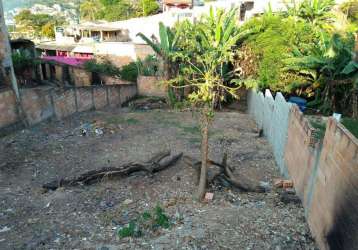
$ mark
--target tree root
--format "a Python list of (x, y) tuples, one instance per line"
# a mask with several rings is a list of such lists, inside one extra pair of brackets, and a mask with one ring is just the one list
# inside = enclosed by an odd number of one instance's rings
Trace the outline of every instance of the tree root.
[[(207, 184), (213, 184), (215, 180), (221, 182), (224, 180), (234, 187), (246, 192), (253, 192), (262, 193), (268, 191), (259, 181), (249, 179), (245, 176), (238, 174), (234, 174), (234, 168), (227, 165), (227, 156), (228, 155), (224, 154), (222, 162), (220, 163), (210, 160), (208, 160), (209, 167), (208, 172)], [(185, 163), (194, 168), (196, 172), (198, 180), (200, 174), (200, 170), (201, 162), (188, 156), (183, 157)]]
[(128, 176), (133, 173), (143, 171), (150, 175), (154, 174), (167, 168), (175, 164), (181, 157), (182, 153), (171, 156), (170, 150), (169, 151), (161, 152), (155, 155), (150, 159), (146, 162), (134, 162), (125, 164), (119, 167), (105, 167), (98, 170), (94, 170), (86, 172), (76, 177), (68, 178), (64, 178), (57, 180), (52, 181), (47, 183), (43, 185), (43, 188), (49, 190), (55, 190), (60, 187), (66, 186), (89, 185), (99, 182), (104, 178), (124, 177)]

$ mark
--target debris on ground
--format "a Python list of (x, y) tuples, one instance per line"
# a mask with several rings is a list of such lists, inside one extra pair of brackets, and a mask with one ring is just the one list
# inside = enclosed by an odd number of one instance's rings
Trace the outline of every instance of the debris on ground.
[(214, 193), (209, 193), (208, 191), (205, 195), (204, 199), (205, 203), (206, 201), (207, 203), (212, 201), (214, 196)]
[[(173, 249), (315, 249), (315, 244), (311, 236), (305, 217), (304, 210), (300, 202), (288, 202), (278, 193), (281, 189), (267, 190), (263, 193), (245, 192), (222, 180), (208, 187), (207, 192), (215, 195), (209, 203), (195, 202), (192, 197), (196, 190), (196, 170), (181, 160), (174, 165), (152, 175), (139, 171), (119, 180), (107, 180), (105, 176), (93, 185), (64, 186), (43, 193), (42, 185), (50, 180), (57, 180), (108, 167), (115, 167), (132, 162), (145, 162), (156, 153), (170, 149), (174, 152), (181, 152), (193, 159), (200, 160), (200, 132), (192, 113), (161, 109), (137, 112), (127, 108), (117, 110), (94, 111), (77, 114), (61, 121), (47, 121), (30, 128), (0, 138), (0, 249)], [(256, 126), (248, 115), (232, 111), (216, 113), (212, 125), (210, 139), (210, 159), (219, 163), (227, 152), (227, 166), (234, 168), (233, 175), (242, 175), (251, 180), (257, 180), (259, 185), (264, 186), (281, 177), (274, 159), (271, 146), (264, 137), (259, 137), (252, 130)], [(171, 226), (147, 231), (140, 237), (120, 237), (117, 232), (146, 211), (152, 211), (159, 203)], [(96, 135), (95, 128), (103, 129), (104, 135)], [(86, 130), (86, 136), (81, 136), (81, 126)], [(215, 166), (216, 172), (212, 171), (212, 177), (221, 170)]]
[(165, 98), (155, 97), (142, 97), (132, 101), (129, 103), (129, 107), (135, 110), (144, 110), (163, 109), (168, 107), (168, 105), (166, 103), (166, 102)]
[(145, 162), (133, 162), (122, 165), (118, 167), (104, 167), (97, 170), (93, 170), (83, 173), (78, 176), (58, 179), (44, 184), (43, 188), (47, 190), (55, 190), (61, 187), (68, 186), (89, 185), (103, 181), (104, 178), (109, 179), (116, 177), (126, 177), (136, 172), (144, 172), (151, 175), (166, 169), (176, 163), (181, 157), (182, 153), (171, 155), (171, 151), (165, 151), (156, 154), (147, 161)]
[(294, 185), (292, 180), (276, 179), (274, 182), (274, 187), (279, 188), (285, 188), (283, 189), (289, 188), (293, 188)]

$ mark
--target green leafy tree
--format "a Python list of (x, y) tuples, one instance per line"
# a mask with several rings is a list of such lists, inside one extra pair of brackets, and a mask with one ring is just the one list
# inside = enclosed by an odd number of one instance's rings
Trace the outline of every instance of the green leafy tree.
[(40, 36), (53, 38), (54, 36), (54, 27), (57, 25), (63, 25), (65, 22), (64, 18), (60, 17), (54, 17), (47, 14), (36, 14), (30, 13), (32, 12), (28, 10), (24, 10), (19, 13), (19, 14), (15, 16), (15, 21), (17, 25), (17, 30), (20, 31), (27, 31), (32, 30), (35, 34), (36, 36)]
[(139, 16), (147, 16), (155, 14), (159, 11), (159, 5), (156, 0), (140, 0), (138, 6), (138, 12)]
[(104, 7), (102, 3), (98, 0), (87, 0), (80, 4), (80, 13), (81, 19), (91, 21), (93, 21), (97, 19), (98, 15), (103, 8)]
[[(291, 16), (287, 17), (269, 12), (267, 12), (263, 15), (252, 19), (243, 25), (242, 30), (248, 29), (253, 31), (243, 43), (243, 45), (238, 50), (238, 60), (241, 64), (245, 64), (245, 70), (251, 74), (246, 75), (246, 72), (243, 73), (247, 79), (246, 83), (251, 84), (253, 79), (257, 79), (257, 84), (260, 89), (268, 88), (274, 91), (282, 91), (289, 92), (295, 83), (300, 82), (301, 77), (295, 74), (291, 74), (283, 69), (285, 65), (283, 61), (288, 57), (293, 47), (300, 47), (301, 50), (305, 50), (305, 47), (317, 41), (319, 36), (315, 32), (313, 25), (304, 20), (298, 20)], [(248, 60), (244, 56), (249, 51), (252, 59)]]

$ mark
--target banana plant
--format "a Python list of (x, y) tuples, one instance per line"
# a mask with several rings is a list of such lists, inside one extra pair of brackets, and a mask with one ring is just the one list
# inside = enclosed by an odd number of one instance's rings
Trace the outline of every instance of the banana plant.
[(140, 37), (153, 49), (153, 50), (163, 61), (164, 74), (164, 78), (165, 80), (169, 80), (171, 78), (174, 71), (173, 66), (171, 59), (171, 55), (176, 51), (176, 38), (174, 34), (170, 28), (165, 26), (161, 21), (159, 24), (159, 36), (160, 40), (158, 41), (155, 37), (152, 39), (149, 38), (142, 33), (141, 32), (136, 35)]
[(314, 24), (319, 26), (333, 18), (330, 12), (335, 4), (335, 0), (306, 0), (300, 1), (296, 0), (292, 0), (292, 1), (286, 4), (288, 14), (308, 21)]
[(317, 90), (323, 94), (319, 99), (321, 106), (325, 108), (327, 112), (332, 111), (335, 105), (335, 94), (339, 88), (346, 92), (351, 92), (353, 89), (346, 86), (356, 87), (358, 80), (358, 63), (353, 60), (354, 52), (354, 38), (351, 34), (346, 37), (342, 37), (341, 35), (335, 34), (330, 37), (326, 34), (322, 33), (320, 42), (313, 46), (308, 50), (307, 54), (303, 54), (298, 48), (294, 49), (291, 57), (285, 60), (286, 66), (285, 70), (295, 72), (301, 75), (307, 76), (307, 81), (313, 83), (318, 82), (322, 86)]

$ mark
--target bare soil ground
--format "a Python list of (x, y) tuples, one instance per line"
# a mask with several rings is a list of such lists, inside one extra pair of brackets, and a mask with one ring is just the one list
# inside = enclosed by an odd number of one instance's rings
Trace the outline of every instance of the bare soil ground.
[[(182, 161), (171, 167), (150, 177), (140, 174), (117, 180), (104, 180), (96, 185), (61, 188), (55, 191), (44, 192), (41, 187), (45, 182), (61, 177), (76, 175), (82, 172), (107, 166), (117, 166), (125, 162), (146, 160), (154, 154), (167, 148), (200, 159), (200, 136), (198, 127), (190, 112), (181, 112), (160, 110), (143, 112), (133, 112), (123, 109), (84, 113), (62, 121), (49, 121), (28, 129), (0, 138), (0, 249), (185, 249), (315, 249), (304, 215), (303, 207), (299, 204), (282, 204), (276, 189), (264, 194), (244, 193), (224, 187), (213, 188), (214, 200), (207, 204), (197, 203), (191, 198), (195, 188), (195, 172)], [(216, 115), (210, 134), (210, 159), (220, 161), (224, 151), (228, 151), (228, 163), (249, 177), (272, 183), (279, 175), (270, 146), (264, 138), (259, 138), (253, 121), (245, 114), (234, 112), (221, 112)], [(172, 220), (173, 224), (170, 228), (136, 238), (119, 239), (117, 230), (143, 211), (153, 207), (159, 203)], [(103, 135), (92, 132), (95, 127), (102, 128)], [(82, 137), (83, 129), (88, 132)]]

